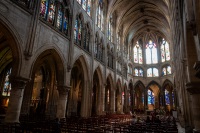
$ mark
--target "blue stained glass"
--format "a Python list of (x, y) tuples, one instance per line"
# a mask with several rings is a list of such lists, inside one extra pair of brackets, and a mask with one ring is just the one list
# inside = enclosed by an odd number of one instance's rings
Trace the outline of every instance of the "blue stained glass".
[(10, 96), (11, 86), (11, 84), (9, 80), (9, 77), (11, 73), (11, 69), (7, 71), (6, 76), (4, 81), (4, 85), (3, 89), (2, 96)]
[(87, 13), (90, 17), (91, 13), (90, 14), (91, 11), (91, 0), (88, 0), (87, 7)]
[(154, 93), (150, 90), (148, 90), (148, 104), (154, 104), (155, 98), (154, 97)]
[(169, 91), (165, 90), (165, 99), (166, 105), (170, 105), (170, 104)]
[(58, 11), (57, 22), (57, 29), (58, 27), (61, 31), (62, 27), (62, 23), (63, 17), (62, 7), (60, 7)]
[(175, 106), (175, 102), (174, 93), (172, 90), (172, 98), (173, 106)]
[(85, 11), (86, 9), (86, 0), (82, 0), (82, 6)]
[(143, 71), (140, 67), (139, 72), (139, 76), (143, 77)]
[(68, 17), (66, 16), (65, 15), (64, 20), (63, 30), (67, 35), (68, 33)]
[(78, 19), (76, 19), (74, 30), (74, 38), (76, 41), (77, 43), (78, 33)]

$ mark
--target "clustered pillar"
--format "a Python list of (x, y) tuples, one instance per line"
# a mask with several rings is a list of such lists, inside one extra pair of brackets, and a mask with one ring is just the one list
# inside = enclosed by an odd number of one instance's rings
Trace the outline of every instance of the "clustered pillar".
[(11, 94), (9, 100), (9, 104), (7, 112), (5, 118), (5, 122), (8, 123), (19, 123), (19, 118), (21, 110), (22, 101), (23, 99), (24, 91), (26, 84), (29, 79), (24, 78), (20, 77), (11, 77), (10, 80), (12, 87)]

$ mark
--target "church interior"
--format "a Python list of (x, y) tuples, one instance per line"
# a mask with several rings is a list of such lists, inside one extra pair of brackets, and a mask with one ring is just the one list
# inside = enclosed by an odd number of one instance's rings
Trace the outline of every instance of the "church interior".
[[(37, 133), (43, 133), (100, 132), (111, 133), (144, 132), (142, 133), (157, 132), (178, 133), (177, 124), (184, 129), (186, 133), (200, 133), (200, 43), (200, 0), (0, 0), (0, 132), (4, 133), (22, 133), (26, 132)], [(146, 116), (150, 116), (152, 122), (155, 114), (161, 122), (159, 124), (155, 122), (149, 127), (149, 123), (143, 121), (138, 125), (139, 120), (146, 120)], [(172, 115), (173, 121), (164, 120), (167, 115), (168, 119)], [(133, 121), (137, 118), (136, 122)]]

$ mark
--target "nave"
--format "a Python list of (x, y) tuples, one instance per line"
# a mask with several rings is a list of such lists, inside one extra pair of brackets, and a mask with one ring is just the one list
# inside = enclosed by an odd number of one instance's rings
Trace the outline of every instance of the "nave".
[(20, 133), (182, 133), (178, 131), (177, 122), (177, 120), (169, 113), (165, 115), (154, 115), (158, 113), (153, 112), (152, 111), (150, 115), (140, 114), (136, 114), (134, 113), (133, 115), (127, 114), (115, 114), (111, 114), (100, 116), (95, 116), (87, 118), (73, 117), (69, 117), (58, 121), (58, 119), (50, 120), (47, 118), (39, 117), (41, 118), (29, 117), (25, 116), (21, 119), (21, 123), (10, 124), (0, 124), (0, 129), (1, 133), (7, 133), (11, 132)]

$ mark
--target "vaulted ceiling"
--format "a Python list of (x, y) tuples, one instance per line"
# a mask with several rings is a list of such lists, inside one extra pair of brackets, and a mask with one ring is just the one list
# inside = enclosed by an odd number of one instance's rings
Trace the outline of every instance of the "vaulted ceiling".
[(108, 13), (107, 17), (109, 18), (111, 15), (115, 14), (116, 18), (116, 32), (122, 32), (123, 37), (125, 38), (124, 42), (128, 41), (129, 44), (132, 40), (137, 39), (142, 36), (149, 33), (158, 35), (163, 37), (167, 39), (168, 41), (170, 38), (170, 11), (169, 9), (170, 5), (170, 1), (168, 0), (108, 0)]

